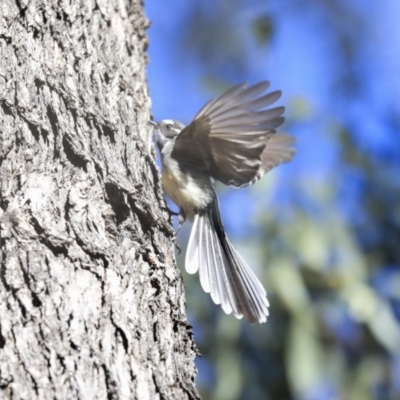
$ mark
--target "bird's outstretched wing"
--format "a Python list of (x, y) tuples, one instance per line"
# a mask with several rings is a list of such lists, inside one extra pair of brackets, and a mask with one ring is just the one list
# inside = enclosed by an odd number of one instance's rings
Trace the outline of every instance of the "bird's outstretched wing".
[(216, 99), (209, 102), (201, 109), (194, 119), (177, 137), (172, 156), (182, 163), (188, 162), (205, 170), (214, 178), (229, 186), (240, 187), (250, 185), (259, 179), (269, 170), (280, 163), (290, 161), (295, 154), (294, 143), (294, 138), (285, 134), (276, 134), (276, 130), (284, 121), (283, 117), (284, 107), (267, 108), (280, 99), (281, 91), (266, 92), (271, 83), (267, 82), (261, 82), (253, 86), (248, 87), (244, 84), (235, 86)]

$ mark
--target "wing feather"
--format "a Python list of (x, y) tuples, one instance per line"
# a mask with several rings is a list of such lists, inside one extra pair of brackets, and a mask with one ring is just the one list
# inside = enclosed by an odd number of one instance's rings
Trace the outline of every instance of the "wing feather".
[[(265, 92), (271, 87), (269, 82), (265, 81), (249, 87), (244, 84), (236, 85), (218, 98), (207, 103), (198, 113), (192, 123), (182, 130), (176, 139), (172, 156), (183, 165), (191, 166), (196, 165), (200, 170), (205, 170), (214, 178), (227, 185), (238, 187), (246, 186), (253, 183), (269, 170), (279, 163), (288, 161), (294, 156), (293, 143), (286, 139), (276, 141), (272, 140), (276, 134), (276, 130), (284, 121), (284, 107), (270, 107), (282, 96), (280, 91)], [(279, 153), (274, 156), (274, 152)]]

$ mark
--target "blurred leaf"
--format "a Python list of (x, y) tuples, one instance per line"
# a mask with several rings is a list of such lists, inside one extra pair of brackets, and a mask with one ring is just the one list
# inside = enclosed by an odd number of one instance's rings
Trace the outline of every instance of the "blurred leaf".
[(270, 41), (274, 31), (273, 21), (269, 14), (264, 14), (255, 19), (252, 24), (252, 28), (253, 34), (256, 40), (259, 45), (265, 45)]
[(320, 343), (315, 333), (316, 329), (316, 325), (311, 310), (305, 309), (301, 319), (297, 317), (291, 323), (287, 353), (286, 366), (288, 370), (288, 374), (292, 390), (297, 397), (304, 395), (310, 391), (313, 387), (318, 386), (322, 378), (324, 358)]
[(313, 115), (315, 111), (314, 107), (308, 99), (304, 97), (298, 96), (294, 97), (292, 97), (289, 103), (288, 107), (290, 111), (291, 117), (297, 120), (303, 120), (309, 118)]
[(400, 329), (399, 324), (394, 315), (390, 307), (385, 301), (379, 300), (375, 315), (370, 319), (369, 324), (371, 330), (374, 335), (379, 342), (391, 353), (396, 355), (400, 355)]
[(238, 343), (239, 337), (240, 321), (230, 318), (221, 318), (218, 329), (220, 333), (220, 337), (224, 338), (223, 341), (217, 350), (217, 367), (218, 379), (215, 394), (215, 400), (231, 400), (239, 399), (243, 384), (240, 358), (238, 352), (236, 351)]
[(281, 260), (274, 262), (274, 266), (268, 270), (268, 274), (275, 288), (286, 307), (294, 314), (302, 317), (302, 312), (310, 307), (310, 299), (300, 274), (298, 270), (292, 267), (291, 261), (287, 259), (281, 259)]
[(371, 390), (372, 385), (377, 378), (383, 375), (383, 366), (382, 361), (379, 357), (366, 354), (362, 361), (357, 365), (355, 369), (355, 373), (348, 379), (348, 383), (349, 389), (348, 388), (347, 398), (352, 399), (361, 399), (365, 400), (380, 399), (374, 396)]

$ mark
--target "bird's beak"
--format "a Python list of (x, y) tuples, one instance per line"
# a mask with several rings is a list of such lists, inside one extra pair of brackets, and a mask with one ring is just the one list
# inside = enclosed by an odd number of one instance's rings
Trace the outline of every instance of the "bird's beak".
[(161, 131), (160, 130), (158, 125), (155, 121), (149, 120), (148, 122), (154, 129), (153, 134), (155, 134), (155, 138), (157, 145), (161, 151), (162, 148), (165, 143), (165, 138)]
[(158, 126), (158, 124), (154, 121), (150, 120), (147, 122), (155, 128), (159, 127)]

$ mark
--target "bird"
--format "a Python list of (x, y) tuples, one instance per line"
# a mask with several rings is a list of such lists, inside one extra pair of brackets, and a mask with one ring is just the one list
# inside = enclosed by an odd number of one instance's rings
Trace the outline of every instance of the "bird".
[(263, 81), (250, 86), (244, 83), (234, 86), (217, 98), (206, 103), (187, 126), (176, 120), (166, 119), (157, 123), (153, 121), (157, 146), (161, 154), (162, 174), (162, 182), (165, 192), (179, 208), (179, 227), (187, 219), (193, 223), (185, 257), (185, 268), (190, 275), (199, 272), (200, 283), (204, 291), (210, 294), (214, 304), (220, 304), (226, 314), (232, 314), (239, 319), (244, 318), (251, 323), (265, 323), (269, 314), (269, 304), (265, 290), (262, 284), (230, 241), (226, 233), (221, 219), (218, 200), (214, 185), (216, 180), (235, 188), (240, 188), (252, 185), (274, 167), (282, 163), (291, 161), (296, 152), (294, 137), (286, 133), (277, 133), (276, 129), (283, 124), (285, 107), (275, 105), (282, 93), (278, 90), (270, 91), (270, 81)]

